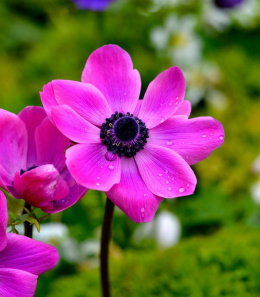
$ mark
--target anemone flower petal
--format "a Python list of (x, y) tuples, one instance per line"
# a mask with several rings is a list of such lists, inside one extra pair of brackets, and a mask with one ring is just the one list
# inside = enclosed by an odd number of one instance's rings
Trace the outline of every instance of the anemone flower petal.
[(2, 249), (5, 248), (7, 242), (6, 235), (6, 229), (8, 221), (7, 204), (6, 198), (4, 194), (0, 191), (0, 253)]
[(243, 3), (246, 0), (214, 0), (215, 4), (220, 8), (232, 8)]
[(16, 296), (23, 297), (33, 297), (36, 289), (37, 281), (38, 276), (35, 275), (25, 271), (13, 269), (0, 269), (0, 296), (7, 297), (12, 297)]
[(135, 158), (140, 174), (142, 177), (149, 190), (156, 195), (167, 198), (171, 198), (193, 194), (196, 184), (196, 176), (190, 167), (183, 159), (183, 158), (173, 151), (163, 147), (147, 143), (144, 149), (137, 154), (136, 154)]
[(6, 268), (19, 269), (26, 271), (33, 274), (38, 275), (43, 273), (53, 268), (57, 265), (59, 258), (58, 254), (57, 249), (45, 243), (40, 242), (29, 238), (28, 237), (11, 233), (7, 233), (7, 245), (5, 249), (0, 253), (0, 269)]
[(27, 167), (29, 168), (33, 166), (36, 166), (37, 162), (37, 154), (35, 140), (35, 131), (38, 126), (42, 123), (43, 119), (47, 117), (46, 113), (42, 107), (36, 106), (29, 106), (25, 108), (18, 114), (18, 115), (20, 119), (24, 122), (27, 130), (28, 138), (28, 142), (27, 163)]
[(132, 220), (137, 223), (147, 222), (152, 220), (159, 205), (163, 198), (154, 195), (147, 187), (143, 181), (140, 175), (134, 159), (122, 157), (122, 170), (121, 174), (120, 183), (113, 186), (106, 194), (109, 199), (118, 207)]
[(188, 119), (183, 116), (177, 116), (169, 119), (165, 122), (149, 131), (150, 138), (149, 139), (149, 143), (166, 147), (173, 150), (185, 159), (188, 164), (192, 165), (207, 158), (211, 153), (214, 150), (223, 144), (224, 140), (224, 131), (222, 125), (216, 120), (210, 117), (200, 117), (192, 119)]
[(18, 170), (26, 168), (27, 154), (28, 140), (27, 133), (25, 125), (21, 119), (16, 115), (7, 111), (0, 109), (0, 163), (2, 168), (7, 174), (6, 178), (11, 179)]
[(28, 203), (36, 207), (47, 207), (48, 204), (53, 201), (65, 198), (69, 193), (69, 189), (66, 182), (62, 179), (58, 171), (54, 166), (49, 164), (50, 165), (43, 165), (33, 169), (26, 172), (21, 175), (17, 172), (14, 178), (14, 187), (18, 194)]
[(177, 110), (174, 112), (173, 116), (180, 115), (184, 115), (188, 117), (190, 116), (191, 110), (191, 103), (189, 101), (185, 100), (184, 100)]
[(139, 72), (133, 68), (132, 60), (128, 53), (118, 46), (116, 45), (105, 45), (92, 53), (88, 59), (82, 74), (82, 80), (83, 82), (92, 84), (102, 92), (111, 107), (113, 113), (117, 111), (124, 113), (128, 112), (133, 113), (139, 97), (141, 88), (141, 81)]
[(101, 92), (95, 87), (93, 85), (79, 82), (66, 80), (56, 80), (52, 82), (53, 88), (56, 99), (59, 105), (67, 105), (85, 119), (91, 123), (98, 126), (102, 125), (106, 118), (111, 116), (111, 110), (107, 102)]
[(35, 132), (35, 138), (36, 142), (37, 154), (38, 158), (37, 163), (39, 166), (41, 165), (52, 164), (60, 173), (64, 169), (65, 165), (65, 151), (71, 144), (70, 140), (66, 137), (54, 126), (47, 116), (42, 123)]
[(70, 191), (68, 196), (61, 200), (57, 200), (53, 202), (53, 207), (51, 210), (47, 210), (45, 211), (43, 207), (43, 211), (47, 212), (48, 213), (54, 213), (59, 212), (66, 209), (70, 207), (83, 198), (84, 195), (86, 194), (87, 190), (86, 188), (77, 184), (73, 185), (75, 186), (70, 187)]
[(40, 93), (41, 100), (44, 108), (49, 118), (51, 119), (51, 110), (53, 106), (57, 106), (59, 105), (57, 101), (56, 100), (53, 89), (52, 82), (49, 83), (43, 87), (43, 91), (41, 92)]
[(158, 75), (149, 85), (144, 97), (140, 111), (138, 117), (145, 123), (148, 128), (151, 128), (156, 126), (163, 122), (171, 116), (172, 116), (182, 103), (184, 99), (186, 83), (183, 75), (181, 71), (178, 67), (171, 67)]
[(102, 144), (79, 144), (70, 148), (66, 151), (66, 155), (67, 159), (66, 163), (69, 170), (72, 176), (73, 176), (77, 183), (88, 188), (94, 189), (102, 191), (108, 191), (112, 186), (120, 181), (121, 167), (121, 161), (119, 156), (108, 152), (106, 147)]
[(55, 124), (58, 129), (66, 136), (73, 141), (77, 143), (101, 143), (100, 134), (100, 129), (98, 128), (82, 117), (67, 105), (61, 105), (52, 109), (52, 117)]

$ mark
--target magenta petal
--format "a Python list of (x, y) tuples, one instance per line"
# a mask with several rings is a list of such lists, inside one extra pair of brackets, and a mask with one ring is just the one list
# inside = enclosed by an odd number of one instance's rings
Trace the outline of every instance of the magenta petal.
[(141, 88), (141, 81), (139, 73), (137, 70), (133, 69), (133, 65), (129, 54), (117, 45), (105, 45), (92, 53), (88, 59), (82, 74), (82, 81), (93, 85), (101, 91), (107, 100), (112, 109), (113, 114), (116, 111), (124, 113), (128, 112), (133, 113), (138, 100)]
[(193, 194), (196, 184), (196, 176), (188, 164), (178, 154), (171, 150), (166, 148), (147, 143), (142, 151), (138, 152), (135, 157), (136, 162), (142, 177), (149, 190), (156, 195), (167, 198), (171, 198)]
[(53, 202), (53, 209), (45, 211), (43, 207), (43, 211), (47, 212), (48, 213), (54, 213), (59, 212), (66, 209), (70, 207), (76, 203), (86, 194), (87, 190), (86, 188), (77, 184), (76, 184), (70, 188), (69, 191), (69, 195), (63, 199), (61, 200), (57, 200)]
[(36, 168), (26, 172), (21, 175), (17, 172), (14, 179), (14, 187), (18, 194), (28, 203), (36, 207), (40, 208), (45, 207), (55, 200), (63, 199), (65, 197), (69, 195), (69, 189), (66, 182), (62, 179), (58, 171), (54, 167), (53, 165), (43, 165)]
[(52, 108), (52, 117), (55, 124), (59, 130), (71, 140), (77, 143), (101, 143), (100, 134), (100, 129), (95, 126), (86, 120), (68, 106), (64, 105)]
[(36, 275), (41, 274), (53, 268), (57, 265), (59, 258), (58, 254), (57, 249), (47, 244), (28, 238), (28, 237), (11, 233), (7, 233), (7, 245), (5, 249), (0, 253), (0, 269), (5, 268), (20, 269)]
[(25, 125), (21, 119), (16, 115), (4, 110), (0, 109), (0, 163), (1, 165), (0, 172), (3, 182), (11, 183), (14, 175), (18, 170), (22, 169), (26, 169), (27, 154), (28, 140), (27, 133)]
[(112, 112), (106, 100), (100, 91), (96, 88), (93, 85), (74, 81), (64, 80), (56, 80), (52, 82), (53, 88), (57, 102), (61, 105), (67, 105), (85, 119), (91, 123), (95, 125), (100, 126), (104, 123), (106, 118), (110, 117)]
[(216, 120), (210, 117), (200, 117), (192, 119), (188, 119), (183, 116), (177, 116), (169, 119), (165, 122), (149, 131), (150, 138), (148, 142), (158, 145), (166, 147), (173, 150), (183, 157), (188, 164), (192, 165), (207, 158), (211, 153), (214, 150), (223, 144), (224, 140), (224, 131), (222, 125)]
[(120, 181), (121, 167), (121, 162), (120, 157), (109, 152), (107, 152), (107, 148), (102, 144), (78, 144), (68, 149), (66, 153), (67, 161), (66, 160), (67, 166), (72, 176), (73, 176), (77, 183), (90, 189), (94, 189), (102, 191), (108, 191), (112, 186)]
[(52, 123), (47, 117), (37, 129), (35, 135), (37, 153), (38, 159), (36, 164), (41, 165), (52, 164), (60, 173), (64, 169), (65, 165), (65, 151), (71, 144), (70, 140), (61, 133)]
[(138, 117), (145, 123), (148, 128), (151, 128), (156, 126), (163, 122), (171, 116), (172, 116), (182, 103), (184, 99), (186, 83), (185, 84), (185, 79), (181, 71), (178, 67), (173, 67), (169, 69), (164, 71), (157, 76), (149, 85), (144, 97), (140, 111)]
[(0, 269), (0, 296), (5, 297), (33, 297), (36, 289), (37, 281), (38, 276), (35, 275), (25, 271), (13, 269)]
[(27, 163), (27, 168), (38, 165), (37, 164), (37, 156), (35, 140), (35, 131), (38, 126), (42, 123), (43, 119), (47, 117), (46, 113), (42, 107), (36, 106), (29, 106), (25, 108), (18, 114), (18, 115), (20, 119), (24, 122), (27, 130), (28, 138), (28, 142)]
[(6, 198), (4, 194), (0, 191), (0, 253), (2, 249), (5, 248), (6, 244), (6, 229), (8, 221), (7, 204)]
[(49, 83), (43, 87), (43, 91), (41, 92), (40, 93), (41, 100), (45, 110), (49, 118), (51, 119), (51, 110), (53, 106), (58, 106), (58, 104), (55, 97), (52, 85), (52, 82)]
[(177, 110), (175, 111), (173, 116), (180, 115), (184, 115), (188, 117), (190, 116), (191, 110), (191, 103), (189, 101), (185, 100), (184, 100)]
[(159, 205), (163, 198), (156, 196), (152, 194), (143, 181), (140, 175), (134, 159), (122, 157), (122, 169), (120, 183), (113, 186), (106, 194), (109, 199), (117, 206), (132, 220), (137, 223), (147, 222), (152, 220)]

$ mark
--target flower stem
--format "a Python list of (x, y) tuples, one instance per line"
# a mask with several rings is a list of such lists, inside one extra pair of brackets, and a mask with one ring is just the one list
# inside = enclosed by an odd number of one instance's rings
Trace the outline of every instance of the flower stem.
[[(25, 221), (24, 224), (24, 235), (30, 238), (33, 238), (33, 225), (27, 221)], [(31, 211), (31, 205), (25, 202), (24, 208), (29, 209), (27, 210)], [(23, 214), (26, 214), (27, 213), (25, 209), (23, 210)]]
[(109, 276), (108, 269), (108, 261), (109, 243), (111, 236), (111, 228), (113, 215), (114, 207), (114, 203), (112, 202), (107, 198), (106, 203), (104, 216), (102, 228), (101, 243), (101, 251), (100, 258), (101, 262), (100, 269), (101, 277), (102, 289), (103, 297), (109, 297), (111, 296), (110, 291)]

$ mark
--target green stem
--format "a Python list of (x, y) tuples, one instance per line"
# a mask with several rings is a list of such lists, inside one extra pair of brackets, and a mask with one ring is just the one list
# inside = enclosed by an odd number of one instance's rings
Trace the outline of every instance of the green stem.
[(101, 251), (100, 258), (101, 262), (100, 269), (101, 277), (102, 289), (103, 297), (111, 297), (110, 290), (109, 276), (108, 269), (108, 259), (109, 247), (109, 243), (111, 236), (111, 228), (113, 216), (114, 208), (114, 203), (112, 202), (107, 198), (106, 203), (104, 216), (102, 228), (101, 243)]

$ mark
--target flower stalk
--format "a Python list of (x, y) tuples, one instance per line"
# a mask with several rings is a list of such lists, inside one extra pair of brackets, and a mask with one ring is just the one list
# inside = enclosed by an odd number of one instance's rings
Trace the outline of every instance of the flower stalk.
[(113, 216), (114, 208), (114, 204), (111, 200), (107, 198), (106, 203), (104, 216), (102, 228), (101, 242), (101, 246), (100, 261), (101, 262), (100, 267), (102, 290), (103, 297), (111, 297), (110, 288), (109, 278), (108, 265), (109, 242), (110, 241), (111, 235), (111, 229)]
[[(29, 223), (31, 222), (25, 221), (24, 224), (24, 234), (26, 237), (33, 238), (33, 224)], [(31, 205), (25, 202), (23, 213), (24, 214), (28, 213), (27, 212), (27, 209), (30, 213), (31, 211), (31, 207), (32, 209)]]

